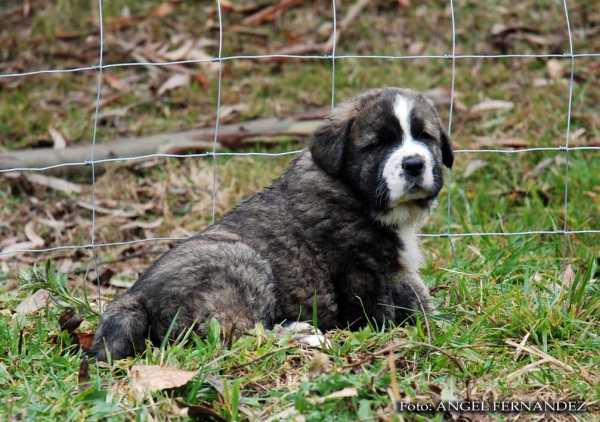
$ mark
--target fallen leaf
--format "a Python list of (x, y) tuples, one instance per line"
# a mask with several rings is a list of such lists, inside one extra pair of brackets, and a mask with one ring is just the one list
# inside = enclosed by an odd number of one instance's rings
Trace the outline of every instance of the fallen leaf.
[(129, 281), (118, 279), (111, 279), (109, 282), (110, 285), (114, 287), (120, 288), (124, 288), (128, 289), (132, 287), (135, 283), (134, 281)]
[(33, 313), (45, 307), (49, 298), (50, 292), (44, 289), (40, 289), (30, 296), (25, 299), (18, 305), (16, 309), (16, 313), (21, 315)]
[[(585, 135), (587, 131), (585, 128), (580, 128), (570, 133), (570, 140), (573, 141), (577, 141)], [(582, 139), (582, 141), (585, 141), (585, 139)]]
[(168, 91), (169, 91), (189, 85), (191, 81), (191, 78), (189, 74), (175, 74), (165, 81), (159, 88), (157, 92), (158, 95), (161, 95)]
[(524, 174), (525, 178), (531, 178), (539, 176), (541, 174), (554, 162), (553, 158), (546, 158), (542, 160), (532, 169)]
[(243, 112), (248, 110), (249, 106), (245, 104), (233, 104), (235, 105), (225, 106), (221, 106), (219, 110), (219, 116), (221, 120), (223, 120), (235, 115), (238, 115)]
[(486, 136), (476, 136), (472, 137), (478, 142), (474, 149), (494, 149), (502, 147), (505, 148), (523, 149), (529, 146), (527, 142), (521, 139), (516, 138), (493, 139)]
[(169, 2), (164, 2), (157, 7), (151, 12), (150, 11), (150, 16), (152, 16), (158, 18), (162, 18), (172, 13), (180, 2), (172, 1), (167, 1)]
[(79, 332), (75, 333), (77, 337), (82, 350), (86, 351), (90, 349), (92, 345), (94, 337), (94, 334), (90, 333), (77, 333)]
[(40, 236), (36, 234), (33, 227), (34, 223), (35, 222), (31, 221), (26, 224), (26, 225), (24, 229), (25, 234), (28, 239), (34, 246), (35, 247), (40, 247), (44, 246), (45, 242)]
[(66, 146), (66, 141), (63, 135), (55, 129), (49, 126), (48, 131), (53, 141), (53, 149), (64, 149)]
[(70, 334), (74, 333), (74, 332), (81, 324), (83, 320), (82, 316), (77, 314), (76, 308), (68, 308), (63, 312), (59, 318), (59, 324), (61, 328), (61, 331), (65, 331)]
[(63, 192), (68, 194), (77, 193), (81, 193), (83, 189), (81, 186), (65, 180), (51, 176), (47, 176), (42, 174), (34, 173), (26, 176), (27, 180), (32, 183), (47, 187), (54, 190)]
[(564, 65), (564, 61), (556, 59), (549, 59), (546, 65), (547, 72), (550, 78), (555, 79), (559, 79), (563, 77), (566, 72)]
[(353, 397), (358, 396), (358, 392), (356, 388), (347, 387), (343, 389), (332, 393), (322, 398), (324, 399), (324, 400), (336, 398), (340, 398)]
[(228, 420), (224, 418), (214, 410), (206, 406), (202, 405), (187, 405), (177, 399), (177, 402), (182, 408), (185, 412), (189, 418), (198, 420), (207, 421), (227, 422)]
[(563, 285), (563, 288), (568, 288), (575, 279), (575, 275), (576, 275), (571, 266), (571, 264), (568, 264), (561, 276), (561, 280)]
[(487, 100), (473, 106), (470, 111), (474, 113), (493, 110), (506, 110), (514, 108), (514, 103), (510, 101), (496, 100)]
[[(443, 386), (442, 390), (440, 394), (440, 400), (443, 402), (453, 402), (461, 400), (462, 398), (458, 389), (456, 385), (456, 380), (453, 376), (449, 376)], [(452, 420), (458, 420), (460, 414), (453, 410), (449, 410), (449, 415)]]
[(131, 385), (134, 390), (141, 394), (180, 387), (184, 385), (197, 376), (198, 371), (190, 371), (156, 365), (134, 365), (131, 369)]
[(475, 172), (483, 168), (487, 165), (487, 162), (482, 160), (472, 160), (467, 166), (463, 174), (463, 177), (467, 178), (468, 177)]
[(408, 54), (412, 56), (420, 55), (425, 51), (426, 45), (424, 42), (420, 41), (416, 41), (416, 42), (411, 43), (408, 48)]
[(36, 246), (31, 242), (27, 241), (28, 242), (22, 242), (14, 243), (6, 247), (1, 251), (2, 255), (0, 255), (0, 260), (5, 261), (14, 259), (14, 254), (16, 254), (16, 251), (31, 250), (35, 250)]
[(433, 88), (422, 93), (434, 102), (437, 107), (442, 108), (449, 108), (452, 100), (454, 109), (464, 111), (468, 108), (461, 102), (456, 98), (461, 95), (456, 90), (453, 98), (451, 94), (451, 90), (444, 88)]
[(306, 418), (302, 415), (298, 415), (298, 410), (296, 410), (295, 406), (290, 406), (282, 411), (268, 418), (263, 420), (262, 422), (272, 422), (286, 420), (290, 420), (290, 417), (293, 416), (296, 422), (305, 422)]
[(158, 219), (150, 222), (136, 221), (131, 222), (123, 225), (118, 228), (121, 230), (125, 230), (133, 228), (151, 229), (154, 228), (160, 227), (163, 221), (163, 218), (158, 218)]
[(130, 89), (129, 85), (121, 78), (119, 76), (113, 75), (115, 74), (106, 73), (104, 77), (105, 80), (110, 87), (118, 91), (125, 92), (129, 91)]
[(314, 378), (322, 374), (326, 373), (330, 365), (329, 356), (323, 353), (316, 351), (314, 354), (309, 366), (307, 374), (310, 379)]
[(127, 218), (131, 218), (139, 216), (139, 213), (136, 211), (128, 211), (120, 209), (111, 209), (104, 207), (96, 205), (94, 208), (91, 203), (84, 201), (78, 201), (77, 205), (85, 209), (91, 210), (95, 209), (96, 213), (105, 214), (115, 217)]
[(81, 363), (80, 368), (78, 374), (78, 382), (80, 390), (83, 391), (90, 390), (88, 389), (92, 388), (91, 382), (91, 378), (89, 374), (89, 365), (87, 357), (84, 357)]
[(191, 40), (186, 40), (182, 46), (175, 50), (167, 52), (162, 55), (165, 58), (170, 61), (178, 61), (184, 59), (189, 52), (192, 48), (194, 46), (195, 42)]
[(304, 0), (281, 0), (276, 3), (270, 6), (266, 7), (258, 12), (246, 18), (242, 21), (242, 25), (257, 25), (275, 20), (280, 14), (289, 9), (296, 6), (300, 5)]
[(112, 269), (108, 267), (104, 267), (104, 268), (100, 270), (99, 281), (97, 274), (95, 270), (90, 270), (87, 276), (88, 280), (96, 284), (105, 285), (109, 284), (112, 277), (115, 273)]
[(208, 79), (206, 75), (207, 74), (202, 73), (192, 74), (192, 80), (196, 82), (205, 89), (209, 88), (208, 87)]

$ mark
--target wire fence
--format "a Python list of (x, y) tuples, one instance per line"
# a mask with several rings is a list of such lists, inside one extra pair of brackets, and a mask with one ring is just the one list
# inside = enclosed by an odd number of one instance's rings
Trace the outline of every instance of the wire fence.
[[(98, 72), (96, 101), (93, 124), (92, 148), (89, 160), (78, 162), (69, 162), (43, 167), (22, 167), (0, 170), (0, 173), (17, 172), (39, 172), (69, 166), (91, 166), (92, 182), (92, 225), (89, 244), (68, 245), (39, 249), (20, 249), (0, 254), (38, 253), (81, 248), (93, 250), (94, 264), (98, 274), (98, 259), (97, 248), (167, 240), (171, 241), (184, 239), (180, 237), (157, 237), (118, 242), (102, 243), (96, 242), (96, 165), (119, 161), (132, 161), (153, 158), (189, 158), (200, 157), (212, 159), (212, 222), (215, 218), (216, 210), (218, 156), (237, 156), (241, 155), (280, 156), (298, 154), (299, 150), (274, 153), (262, 152), (217, 152), (217, 145), (220, 123), (221, 97), (224, 62), (235, 60), (287, 59), (298, 60), (323, 60), (331, 63), (331, 107), (335, 107), (335, 94), (336, 80), (335, 65), (338, 60), (356, 59), (360, 60), (379, 59), (395, 61), (422, 59), (437, 59), (451, 62), (452, 72), (448, 133), (452, 132), (453, 124), (456, 71), (457, 61), (467, 59), (512, 59), (526, 58), (561, 59), (570, 61), (571, 68), (568, 91), (568, 109), (566, 119), (565, 143), (556, 147), (536, 147), (520, 149), (471, 149), (455, 150), (456, 154), (482, 153), (505, 154), (521, 154), (539, 151), (553, 151), (563, 154), (565, 158), (564, 171), (565, 188), (564, 197), (564, 226), (560, 229), (511, 232), (473, 232), (461, 233), (451, 231), (452, 215), (451, 211), (452, 199), (448, 189), (446, 230), (436, 234), (422, 234), (423, 237), (447, 238), (452, 246), (456, 266), (458, 267), (458, 260), (452, 242), (453, 238), (480, 236), (513, 236), (554, 235), (564, 237), (563, 265), (568, 257), (568, 241), (571, 234), (600, 234), (600, 229), (573, 230), (566, 224), (569, 207), (569, 159), (571, 151), (600, 150), (598, 146), (571, 146), (570, 142), (573, 99), (573, 90), (576, 65), (576, 60), (582, 58), (600, 58), (600, 53), (577, 53), (573, 47), (573, 36), (569, 16), (568, 0), (563, 0), (564, 12), (569, 44), (569, 52), (548, 54), (457, 54), (456, 44), (457, 30), (454, 1), (449, 1), (452, 22), (452, 41), (451, 50), (445, 55), (350, 55), (336, 54), (336, 46), (338, 41), (336, 1), (332, 0), (333, 16), (333, 45), (330, 53), (322, 55), (304, 55), (284, 54), (262, 55), (241, 55), (223, 56), (223, 26), (221, 1), (216, 0), (219, 28), (218, 55), (210, 59), (149, 62), (103, 63), (104, 40), (102, 0), (98, 0), (100, 49), (97, 63), (90, 66), (66, 69), (47, 69), (17, 73), (0, 74), (0, 78), (20, 78), (36, 75), (58, 73), (89, 72)], [(97, 130), (101, 105), (101, 94), (104, 69), (132, 66), (163, 66), (194, 63), (219, 63), (217, 98), (213, 146), (211, 151), (193, 154), (168, 154), (160, 153), (129, 157), (96, 159), (94, 155), (97, 142)], [(452, 175), (448, 170), (448, 179)]]

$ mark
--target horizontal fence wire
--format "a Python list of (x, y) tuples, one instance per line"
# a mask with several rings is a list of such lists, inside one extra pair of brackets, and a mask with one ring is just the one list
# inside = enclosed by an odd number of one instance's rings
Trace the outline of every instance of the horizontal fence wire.
[[(42, 167), (18, 167), (6, 169), (0, 169), (0, 173), (23, 172), (41, 172), (71, 166), (92, 166), (92, 219), (91, 240), (90, 244), (57, 246), (48, 248), (26, 249), (17, 249), (0, 252), (0, 255), (27, 253), (45, 253), (73, 249), (88, 249), (93, 251), (94, 263), (97, 271), (98, 262), (95, 248), (131, 245), (144, 242), (170, 242), (182, 240), (186, 237), (152, 237), (119, 242), (95, 242), (96, 184), (94, 165), (99, 164), (143, 160), (155, 158), (208, 158), (213, 160), (212, 218), (214, 222), (216, 211), (216, 197), (218, 193), (217, 176), (217, 156), (257, 156), (274, 157), (299, 154), (301, 150), (278, 152), (217, 152), (222, 84), (223, 62), (235, 60), (251, 60), (258, 61), (266, 59), (311, 60), (323, 60), (331, 62), (331, 107), (335, 107), (335, 64), (337, 60), (357, 59), (402, 61), (419, 59), (446, 60), (452, 67), (452, 78), (448, 132), (452, 131), (452, 125), (456, 72), (456, 62), (465, 59), (519, 59), (523, 58), (558, 59), (569, 60), (571, 65), (569, 88), (566, 137), (564, 145), (553, 147), (536, 147), (517, 149), (459, 149), (454, 152), (458, 154), (519, 154), (537, 152), (555, 152), (565, 154), (565, 192), (564, 211), (566, 217), (569, 208), (569, 153), (575, 151), (591, 151), (600, 150), (600, 146), (570, 146), (571, 121), (574, 79), (576, 58), (600, 58), (600, 52), (577, 53), (574, 50), (567, 0), (563, 0), (569, 44), (569, 52), (549, 54), (456, 54), (456, 26), (454, 4), (452, 0), (449, 1), (452, 23), (452, 37), (451, 54), (437, 55), (370, 55), (336, 54), (336, 45), (338, 41), (337, 28), (336, 1), (332, 0), (333, 12), (333, 42), (331, 54), (311, 55), (281, 54), (247, 55), (222, 56), (223, 30), (222, 13), (220, 0), (216, 0), (219, 23), (219, 45), (218, 56), (207, 59), (182, 60), (158, 62), (137, 62), (105, 63), (102, 56), (104, 47), (102, 0), (98, 0), (100, 39), (99, 63), (83, 67), (60, 69), (47, 69), (16, 73), (0, 74), (0, 78), (22, 78), (38, 75), (98, 71), (98, 80), (91, 155), (89, 160), (78, 162), (68, 162)], [(95, 149), (102, 83), (102, 73), (104, 69), (138, 66), (160, 66), (194, 64), (199, 63), (219, 63), (217, 102), (213, 147), (211, 151), (189, 154), (170, 154), (160, 153), (126, 157), (94, 159)], [(568, 235), (600, 234), (600, 229), (572, 230), (568, 228), (566, 218), (562, 229), (509, 232), (451, 232), (451, 196), (449, 191), (445, 233), (419, 234), (422, 238), (449, 238), (457, 267), (458, 263), (451, 239), (455, 238), (497, 236), (562, 236), (564, 240), (563, 263), (567, 258)]]

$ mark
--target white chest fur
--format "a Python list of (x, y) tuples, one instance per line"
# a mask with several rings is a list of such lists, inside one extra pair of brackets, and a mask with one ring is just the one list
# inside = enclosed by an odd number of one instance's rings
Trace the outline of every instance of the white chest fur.
[(379, 218), (382, 223), (390, 227), (394, 227), (403, 246), (399, 248), (399, 262), (405, 272), (409, 274), (418, 275), (421, 267), (424, 261), (422, 253), (419, 246), (418, 235), (421, 227), (429, 215), (430, 210), (421, 208), (415, 205), (409, 205), (407, 204), (398, 206), (391, 212)]
[(420, 269), (423, 264), (423, 256), (419, 245), (417, 233), (414, 227), (403, 227), (398, 229), (397, 233), (402, 244), (402, 246), (399, 250), (399, 260), (400, 264), (405, 271), (410, 274), (418, 275)]

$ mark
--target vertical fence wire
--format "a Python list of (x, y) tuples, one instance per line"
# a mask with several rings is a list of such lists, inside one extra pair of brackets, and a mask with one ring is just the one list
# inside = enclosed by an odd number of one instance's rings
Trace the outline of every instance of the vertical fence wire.
[(92, 143), (90, 163), (91, 165), (92, 191), (91, 195), (92, 209), (91, 248), (93, 255), (93, 262), (96, 274), (97, 287), (98, 291), (98, 306), (100, 311), (102, 311), (101, 289), (99, 267), (95, 241), (96, 225), (96, 189), (95, 162), (94, 158), (97, 135), (97, 131), (101, 94), (103, 74), (103, 52), (104, 44), (103, 21), (103, 15), (102, 0), (98, 0), (99, 39), (99, 46), (98, 77), (96, 101), (95, 108), (93, 126)]
[(216, 203), (218, 183), (217, 178), (217, 156), (216, 152), (217, 148), (219, 127), (220, 120), (222, 80), (223, 68), (222, 54), (223, 48), (223, 29), (221, 4), (220, 0), (216, 0), (217, 4), (219, 25), (219, 38), (218, 59), (219, 67), (217, 93), (217, 99), (216, 116), (214, 137), (212, 150), (213, 170), (213, 179), (212, 202), (211, 222), (214, 223), (216, 218)]
[[(567, 123), (565, 146), (565, 179), (564, 202), (564, 219), (563, 232), (564, 238), (563, 253), (562, 268), (566, 269), (566, 264), (568, 252), (568, 241), (569, 237), (568, 230), (569, 193), (569, 165), (570, 151), (569, 153), (571, 124), (572, 107), (575, 67), (575, 61), (572, 34), (567, 0), (563, 0), (564, 9), (568, 34), (571, 64), (571, 72), (570, 76), (568, 100)], [(556, 291), (556, 281), (554, 287)]]
[(336, 0), (332, 0), (332, 9), (333, 27), (333, 31), (332, 35), (333, 37), (333, 41), (331, 55), (332, 68), (331, 87), (331, 109), (335, 108), (335, 57), (337, 41), (337, 21), (336, 4)]
[[(452, 68), (451, 81), (451, 88), (449, 112), (448, 130), (447, 131), (450, 138), (452, 131), (452, 122), (454, 106), (456, 72), (456, 25), (453, 0), (449, 1), (451, 15), (452, 31), (452, 47), (451, 64)], [(451, 236), (451, 193), (452, 173), (450, 169), (446, 170), (447, 176), (447, 222), (446, 220), (447, 228), (446, 233), (453, 256), (456, 270), (460, 269), (457, 254)]]

